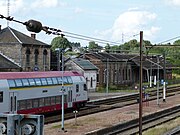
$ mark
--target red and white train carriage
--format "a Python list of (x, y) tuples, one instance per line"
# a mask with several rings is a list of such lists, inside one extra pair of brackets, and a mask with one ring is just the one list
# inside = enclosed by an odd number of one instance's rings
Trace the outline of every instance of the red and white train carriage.
[(9, 113), (34, 114), (38, 114), (47, 112), (51, 112), (61, 110), (62, 94), (62, 90), (64, 90), (64, 109), (70, 108), (74, 108), (84, 106), (87, 101), (87, 94), (86, 81), (84, 77), (80, 74), (76, 72), (66, 71), (62, 72), (58, 71), (52, 71), (48, 72), (0, 72), (0, 113)]

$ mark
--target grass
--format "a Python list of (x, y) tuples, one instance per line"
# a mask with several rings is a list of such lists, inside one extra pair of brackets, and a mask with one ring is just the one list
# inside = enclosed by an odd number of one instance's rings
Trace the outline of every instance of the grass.
[(180, 117), (176, 119), (161, 125), (155, 127), (148, 130), (144, 132), (143, 131), (143, 135), (162, 135), (170, 130), (171, 130), (176, 127), (180, 125)]
[[(83, 120), (77, 119), (77, 123), (75, 125), (75, 121), (73, 122), (64, 124), (64, 127), (73, 129), (77, 129), (77, 128), (82, 126), (85, 125), (86, 125), (91, 122), (92, 123), (99, 120), (97, 119), (99, 118), (91, 117), (87, 117), (87, 119)], [(55, 125), (50, 128), (55, 129), (59, 128), (60, 129), (61, 128), (61, 124), (57, 124), (59, 125)]]

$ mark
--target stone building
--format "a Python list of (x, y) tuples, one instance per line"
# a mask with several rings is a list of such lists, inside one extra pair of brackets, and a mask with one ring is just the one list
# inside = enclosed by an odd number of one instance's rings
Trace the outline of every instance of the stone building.
[(19, 64), (14, 62), (14, 61), (10, 59), (1, 53), (0, 54), (0, 72), (5, 72), (10, 71), (8, 72), (15, 71), (21, 71), (21, 68)]
[[(107, 81), (111, 85), (132, 85), (139, 82), (139, 78), (140, 74), (139, 72), (140, 66), (140, 59), (138, 54), (131, 54), (111, 53), (107, 53), (98, 52), (94, 53), (85, 53), (82, 57), (92, 62), (95, 66), (99, 68), (99, 71), (97, 75), (97, 85), (101, 86), (106, 85)], [(160, 63), (158, 64), (156, 58), (151, 59), (151, 57), (144, 56), (143, 63), (143, 82), (149, 82), (150, 75), (151, 76), (157, 76), (158, 69), (159, 71), (159, 78), (163, 80), (164, 74), (164, 62), (162, 58), (159, 58)], [(166, 78), (171, 80), (172, 76), (172, 65), (167, 62), (166, 65)]]
[(35, 34), (31, 34), (31, 37), (28, 36), (10, 27), (7, 27), (3, 29), (2, 30), (0, 26), (0, 52), (8, 58), (12, 60), (16, 63), (18, 64), (22, 71), (46, 71), (50, 70), (50, 48), (51, 46), (47, 44), (40, 41), (36, 40), (36, 36)]

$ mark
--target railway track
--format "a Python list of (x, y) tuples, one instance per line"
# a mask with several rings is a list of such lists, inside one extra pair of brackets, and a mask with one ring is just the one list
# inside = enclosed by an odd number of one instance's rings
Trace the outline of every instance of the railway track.
[[(171, 108), (161, 111), (143, 117), (142, 125), (143, 123), (143, 128), (142, 130), (144, 131), (155, 126), (162, 124), (177, 118), (178, 117), (180, 117), (180, 106), (176, 106)], [(139, 131), (139, 120), (138, 118), (136, 119), (115, 125), (111, 127), (106, 128), (94, 131), (84, 134), (87, 135), (123, 135), (136, 135)], [(179, 131), (172, 133), (172, 135), (173, 135), (179, 132)]]
[[(137, 99), (139, 95), (138, 93), (134, 93), (136, 94), (132, 94), (121, 96), (117, 96), (106, 99), (101, 99), (97, 100), (89, 101), (86, 107), (82, 108), (78, 111), (78, 117), (100, 112), (110, 110), (117, 108), (118, 108), (130, 105), (135, 104), (137, 103)], [(57, 112), (56, 112), (50, 115), (46, 115), (45, 118), (45, 124), (61, 121), (61, 111)], [(169, 87), (166, 92), (167, 94), (167, 96), (172, 96), (176, 94), (179, 94), (180, 87)], [(69, 119), (74, 118), (74, 115), (72, 110), (70, 110), (65, 112), (65, 116), (64, 118), (65, 120)], [(150, 95), (149, 100), (153, 100), (156, 99), (156, 90), (152, 90), (149, 94)], [(163, 89), (160, 89), (160, 94), (162, 90)], [(161, 95), (160, 98), (162, 98)]]

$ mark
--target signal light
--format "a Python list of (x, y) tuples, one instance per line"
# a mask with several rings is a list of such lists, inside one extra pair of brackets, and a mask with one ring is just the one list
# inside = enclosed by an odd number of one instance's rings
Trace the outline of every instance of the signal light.
[(41, 23), (41, 22), (34, 20), (30, 20), (26, 22), (25, 23), (27, 30), (32, 32), (39, 33), (43, 28), (42, 24)]
[(0, 114), (0, 135), (43, 135), (44, 117), (43, 115), (34, 115), (16, 114)]

